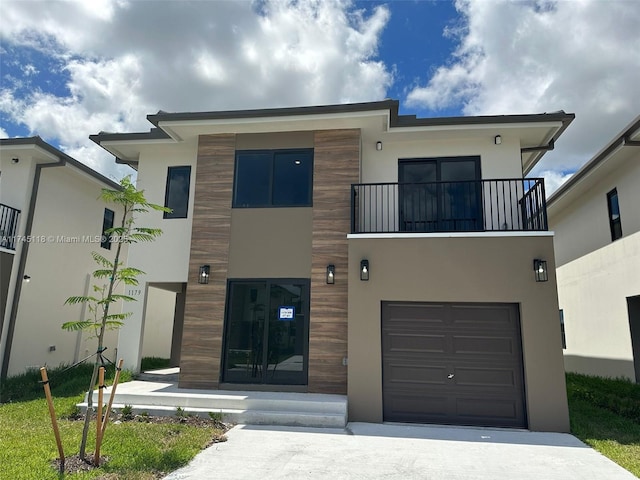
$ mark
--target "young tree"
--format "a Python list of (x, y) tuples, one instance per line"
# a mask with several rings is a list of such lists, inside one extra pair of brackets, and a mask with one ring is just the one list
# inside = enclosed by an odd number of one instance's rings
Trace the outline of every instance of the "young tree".
[(99, 282), (107, 281), (100, 286), (94, 284), (93, 295), (69, 297), (65, 303), (70, 305), (87, 304), (90, 319), (67, 322), (62, 325), (63, 329), (70, 331), (88, 330), (94, 332), (97, 343), (96, 356), (92, 375), (87, 395), (87, 407), (79, 454), (80, 458), (85, 459), (85, 451), (93, 402), (92, 395), (102, 357), (105, 330), (118, 329), (132, 313), (110, 313), (110, 306), (118, 301), (129, 302), (137, 300), (127, 295), (114, 293), (120, 284), (138, 286), (137, 277), (145, 272), (133, 267), (127, 266), (120, 260), (123, 244), (154, 241), (163, 232), (159, 229), (136, 227), (136, 215), (153, 210), (166, 212), (171, 210), (165, 207), (147, 202), (143, 191), (138, 191), (128, 175), (120, 181), (121, 188), (117, 190), (103, 188), (100, 198), (107, 203), (115, 204), (122, 208), (122, 217), (119, 225), (104, 232), (116, 242), (115, 260), (111, 261), (96, 252), (92, 252), (92, 257), (99, 267), (91, 276)]

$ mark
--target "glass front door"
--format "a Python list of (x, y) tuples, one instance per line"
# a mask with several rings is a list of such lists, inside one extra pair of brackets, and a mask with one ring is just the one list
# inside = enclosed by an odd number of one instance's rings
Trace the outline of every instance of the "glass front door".
[(230, 281), (229, 286), (225, 332), (225, 351), (223, 381), (230, 383), (251, 383), (297, 385), (307, 384), (308, 352), (309, 280), (278, 280), (242, 281)]

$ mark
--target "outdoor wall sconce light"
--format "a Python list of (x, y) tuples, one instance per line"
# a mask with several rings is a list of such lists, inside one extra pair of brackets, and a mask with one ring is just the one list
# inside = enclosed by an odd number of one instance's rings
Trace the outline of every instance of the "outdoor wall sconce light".
[(377, 141), (376, 144), (376, 149), (377, 151), (381, 151), (383, 147), (383, 145), (381, 141)]
[(208, 265), (203, 265), (199, 267), (199, 272), (198, 283), (201, 284), (208, 284), (209, 282), (210, 270), (210, 265), (206, 264)]
[(19, 163), (19, 158), (12, 158), (12, 163), (15, 164)]
[(369, 279), (369, 263), (367, 259), (363, 259), (360, 263), (360, 280), (363, 281), (368, 281)]
[(331, 264), (326, 267), (326, 283), (329, 284), (334, 284), (335, 282), (335, 265)]
[(495, 145), (499, 145), (503, 142), (502, 141), (501, 135), (497, 135), (494, 137), (494, 141)]
[(24, 275), (23, 278), (24, 281), (28, 283), (29, 281), (30, 283), (31, 277), (28, 275)]
[(538, 259), (534, 259), (533, 263), (535, 275), (536, 282), (546, 282), (548, 279), (547, 262), (543, 260)]

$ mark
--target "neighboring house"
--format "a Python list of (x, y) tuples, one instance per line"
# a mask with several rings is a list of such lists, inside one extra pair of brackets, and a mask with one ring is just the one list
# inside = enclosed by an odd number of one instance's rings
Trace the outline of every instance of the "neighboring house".
[[(524, 178), (575, 117), (566, 113), (425, 119), (398, 114), (398, 101), (310, 107), (192, 113), (160, 113), (146, 117), (155, 127), (147, 133), (101, 133), (90, 138), (138, 172), (138, 185), (151, 201), (173, 207), (173, 214), (152, 213), (144, 222), (165, 232), (153, 245), (131, 245), (129, 261), (146, 272), (146, 287), (127, 291), (141, 300), (120, 336), (119, 350), (131, 368), (139, 368), (143, 330), (156, 327), (148, 316), (150, 289), (172, 292), (175, 308), (172, 336), (172, 362), (180, 367), (179, 387), (288, 391), (348, 394), (350, 421), (397, 421), (521, 427), (537, 430), (567, 431), (569, 426), (560, 337), (552, 234), (547, 229), (543, 180)], [(542, 260), (540, 268), (549, 281), (535, 282), (534, 260)]]
[[(89, 314), (81, 305), (69, 306), (63, 304), (69, 296), (88, 294), (90, 286), (90, 273), (97, 269), (90, 252), (95, 251), (113, 260), (115, 249), (108, 240), (103, 242), (102, 233), (122, 211), (99, 200), (102, 188), (120, 188), (117, 184), (36, 137), (0, 139), (0, 343), (1, 377), (22, 373), (29, 368), (38, 368), (44, 365), (57, 366), (62, 363), (70, 364), (95, 352), (96, 342), (85, 334), (64, 331), (61, 327), (64, 322), (87, 318)], [(117, 331), (106, 334), (106, 357), (113, 359), (117, 345)]]
[(554, 230), (559, 302), (563, 332), (565, 367), (567, 371), (610, 377), (623, 377), (640, 382), (640, 115), (578, 171), (548, 199), (549, 227)]

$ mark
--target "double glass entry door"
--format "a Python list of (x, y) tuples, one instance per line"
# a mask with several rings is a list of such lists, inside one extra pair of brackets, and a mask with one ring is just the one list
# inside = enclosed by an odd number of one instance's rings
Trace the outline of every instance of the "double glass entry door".
[(229, 288), (225, 334), (225, 354), (223, 376), (223, 382), (234, 383), (301, 385), (307, 384), (308, 358), (309, 289), (309, 280), (277, 280), (259, 281), (230, 281)]
[(446, 157), (444, 158), (399, 160), (399, 167), (400, 229), (407, 232), (470, 231), (483, 230), (480, 175), (480, 162), (478, 157)]

